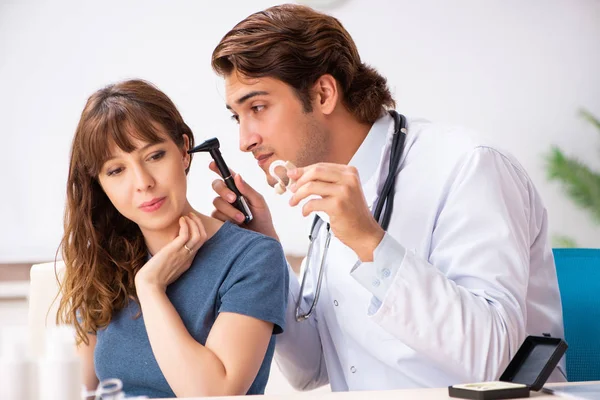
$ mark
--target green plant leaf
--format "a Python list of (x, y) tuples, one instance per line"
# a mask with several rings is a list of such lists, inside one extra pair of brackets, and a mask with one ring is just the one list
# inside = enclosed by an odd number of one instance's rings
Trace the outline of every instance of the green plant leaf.
[(597, 128), (600, 134), (600, 120), (599, 120), (590, 112), (582, 108), (579, 112), (582, 117), (596, 127)]
[(577, 159), (566, 157), (558, 147), (553, 146), (550, 152), (546, 157), (548, 180), (555, 180), (561, 182), (564, 189), (569, 196), (578, 206), (591, 212), (596, 221), (600, 223), (600, 175), (592, 170)]
[(575, 248), (578, 246), (577, 245), (574, 239), (568, 236), (562, 235), (553, 235), (552, 240), (552, 244), (554, 248)]

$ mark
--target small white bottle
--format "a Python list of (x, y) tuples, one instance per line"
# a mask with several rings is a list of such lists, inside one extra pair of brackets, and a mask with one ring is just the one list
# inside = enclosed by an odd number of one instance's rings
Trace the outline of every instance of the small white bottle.
[(81, 400), (82, 382), (81, 362), (76, 353), (75, 332), (73, 328), (69, 326), (57, 326), (47, 329), (46, 336), (45, 354), (39, 363), (39, 383), (38, 387), (39, 393), (39, 400)]
[(16, 327), (4, 328), (0, 334), (1, 345), (0, 346), (0, 399), (23, 400), (34, 400), (34, 366), (29, 357), (27, 346), (27, 337), (25, 328), (21, 329)]

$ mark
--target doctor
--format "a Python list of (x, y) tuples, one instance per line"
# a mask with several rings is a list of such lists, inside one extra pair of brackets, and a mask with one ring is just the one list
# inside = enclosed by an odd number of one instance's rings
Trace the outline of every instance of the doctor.
[[(280, 5), (249, 16), (225, 35), (212, 54), (212, 68), (225, 79), (226, 105), (239, 125), (240, 150), (252, 153), (272, 186), (276, 182), (268, 174), (269, 164), (275, 160), (292, 161), (298, 168), (288, 173), (296, 181), (290, 203), (294, 207), (309, 196), (316, 195), (302, 206), (304, 216), (317, 215), (312, 232), (313, 247), (304, 262), (308, 272), (302, 296), (298, 280), (290, 279), (286, 332), (277, 338), (276, 361), (294, 387), (307, 390), (329, 383), (334, 391), (440, 387), (458, 383), (498, 379), (526, 336), (547, 334), (563, 338), (561, 306), (544, 205), (523, 167), (511, 155), (473, 140), (462, 130), (404, 117), (392, 111), (395, 104), (383, 76), (361, 61), (351, 36), (336, 19), (299, 5)], [(266, 202), (236, 173), (235, 184), (248, 201), (255, 219), (246, 227), (277, 238)], [(244, 216), (231, 205), (235, 197), (220, 179), (212, 183), (217, 195), (213, 216), (241, 224)], [(563, 364), (550, 379), (565, 381)]]

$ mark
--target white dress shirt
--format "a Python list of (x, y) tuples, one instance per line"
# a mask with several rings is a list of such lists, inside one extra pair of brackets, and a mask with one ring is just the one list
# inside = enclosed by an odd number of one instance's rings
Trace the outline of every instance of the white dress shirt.
[[(291, 278), (285, 332), (277, 337), (275, 360), (294, 387), (307, 390), (329, 383), (333, 391), (356, 390), (378, 390), (421, 387), (441, 387), (461, 383), (497, 380), (527, 335), (563, 337), (562, 309), (551, 245), (548, 238), (546, 209), (526, 172), (511, 155), (478, 143), (460, 129), (445, 127), (419, 120), (409, 120), (407, 137), (397, 177), (393, 211), (387, 233), (375, 251), (373, 262), (361, 263), (353, 251), (332, 235), (319, 301), (312, 316), (307, 321), (295, 322), (295, 309), (299, 291), (299, 280)], [(394, 120), (386, 113), (373, 126), (349, 164), (358, 169), (367, 204), (372, 210), (387, 175)], [(319, 227), (309, 268), (302, 310), (307, 311), (313, 298), (326, 232), (325, 222)], [(564, 359), (551, 377), (552, 381), (565, 381)], [(319, 213), (324, 222), (328, 220), (327, 214)]]

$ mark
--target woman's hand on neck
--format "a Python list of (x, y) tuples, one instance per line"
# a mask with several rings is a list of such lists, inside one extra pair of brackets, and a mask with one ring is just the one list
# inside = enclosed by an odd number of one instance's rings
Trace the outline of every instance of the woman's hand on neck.
[[(145, 242), (148, 250), (151, 255), (155, 254), (176, 238), (179, 232), (179, 224), (177, 219), (170, 226), (159, 231), (152, 231), (142, 230)], [(222, 226), (222, 222), (211, 217), (202, 214), (193, 209), (189, 203), (187, 203), (181, 216), (193, 213), (200, 218), (206, 230), (208, 238), (212, 237), (218, 230)]]

